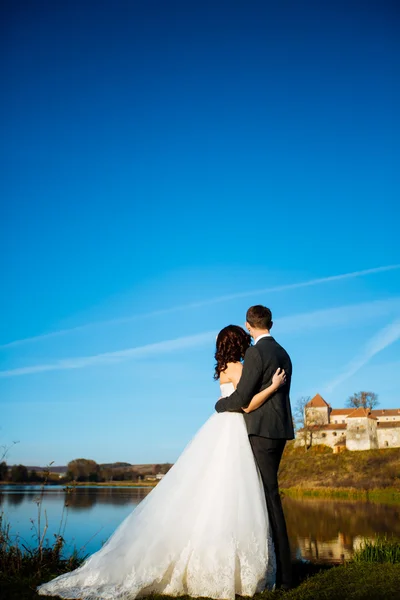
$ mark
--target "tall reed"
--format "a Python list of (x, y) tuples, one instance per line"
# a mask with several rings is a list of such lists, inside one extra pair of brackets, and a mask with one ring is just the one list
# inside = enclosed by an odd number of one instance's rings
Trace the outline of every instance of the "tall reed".
[(64, 535), (68, 518), (69, 498), (76, 488), (74, 484), (65, 488), (66, 496), (57, 533), (54, 534), (54, 540), (51, 544), (46, 536), (48, 532), (48, 523), (47, 512), (43, 505), (44, 495), (50, 474), (49, 468), (52, 463), (50, 463), (44, 472), (44, 478), (35, 501), (37, 508), (37, 515), (36, 519), (31, 518), (31, 528), (33, 532), (34, 544), (28, 542), (19, 535), (13, 533), (4, 513), (0, 513), (0, 558), (1, 570), (9, 575), (27, 572), (38, 574), (43, 570), (47, 571), (72, 570), (78, 566), (84, 559), (76, 549), (69, 557), (65, 558), (62, 552), (65, 544)]
[(384, 563), (400, 563), (400, 540), (393, 537), (384, 536), (380, 536), (373, 540), (364, 540), (360, 548), (353, 554), (353, 562)]

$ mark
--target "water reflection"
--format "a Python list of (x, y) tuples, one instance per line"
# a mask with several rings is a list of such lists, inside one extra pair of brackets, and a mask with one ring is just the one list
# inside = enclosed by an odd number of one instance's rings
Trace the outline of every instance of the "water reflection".
[[(48, 527), (46, 540), (51, 544), (54, 540), (54, 535), (58, 533), (61, 526), (66, 542), (63, 554), (68, 555), (76, 549), (86, 555), (97, 551), (119, 525), (149, 492), (149, 488), (86, 487), (78, 487), (71, 492), (63, 486), (47, 486), (43, 492), (42, 513), (46, 511)], [(34, 546), (38, 543), (33, 532), (38, 523), (38, 512), (37, 501), (41, 493), (41, 486), (9, 486), (0, 486), (0, 498), (3, 502), (2, 510), (5, 514), (6, 522), (11, 524), (13, 534), (25, 540), (26, 545)]]
[(295, 556), (310, 560), (333, 561), (339, 561), (350, 558), (365, 538), (373, 539), (380, 534), (393, 534), (400, 537), (400, 505), (388, 505), (364, 502), (311, 499), (295, 499), (284, 497), (284, 508), (292, 551)]
[[(393, 533), (400, 538), (400, 506), (351, 501), (311, 499), (294, 499), (285, 497), (283, 501), (293, 555), (299, 558), (328, 562), (349, 559), (364, 538), (374, 539), (378, 534)], [(49, 541), (58, 530), (63, 507), (67, 504), (67, 523), (65, 534), (67, 542), (67, 553), (84, 545), (85, 553), (91, 553), (97, 550), (122, 521), (149, 492), (149, 488), (105, 487), (79, 487), (70, 493), (64, 486), (50, 486), (45, 489), (43, 497), (43, 507), (46, 511), (49, 523)], [(36, 503), (40, 490), (40, 486), (0, 486), (0, 502), (3, 510), (14, 531), (26, 539), (32, 539), (31, 519), (37, 519), (37, 508)]]
[(92, 508), (97, 504), (109, 504), (115, 507), (129, 505), (133, 507), (139, 503), (149, 492), (149, 488), (111, 488), (81, 487), (65, 492), (65, 499), (71, 511)]
[(22, 489), (21, 491), (11, 494), (7, 495), (7, 502), (12, 506), (17, 506), (23, 503), (25, 497), (25, 493)]
[[(127, 488), (107, 487), (85, 486), (75, 488), (60, 486), (49, 486), (45, 488), (44, 493), (46, 504), (50, 505), (54, 504), (60, 506), (66, 502), (69, 508), (78, 510), (83, 509), (89, 509), (93, 507), (97, 504), (110, 504), (114, 506), (137, 505), (151, 490), (151, 488)], [(15, 506), (23, 503), (24, 499), (30, 502), (36, 502), (41, 495), (42, 488), (39, 486), (0, 486), (0, 504), (6, 501), (10, 505)]]

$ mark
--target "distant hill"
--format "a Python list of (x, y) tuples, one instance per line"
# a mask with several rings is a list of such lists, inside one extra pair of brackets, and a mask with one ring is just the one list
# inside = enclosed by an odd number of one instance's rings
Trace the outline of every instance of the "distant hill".
[[(102, 468), (113, 469), (121, 471), (134, 471), (140, 475), (149, 474), (163, 473), (167, 472), (172, 465), (170, 463), (156, 464), (133, 464), (126, 462), (116, 462), (112, 463), (103, 463), (98, 465)], [(38, 472), (48, 471), (51, 473), (62, 474), (67, 473), (67, 466), (53, 466), (49, 467), (39, 466), (27, 466), (28, 471), (34, 471)]]
[(102, 463), (99, 465), (100, 467), (109, 468), (115, 468), (128, 467), (132, 467), (133, 465), (129, 463), (125, 462), (116, 462), (114, 463)]
[(27, 466), (28, 471), (35, 471), (37, 472), (48, 471), (51, 473), (56, 473), (58, 474), (67, 472), (67, 466), (53, 466), (49, 467), (37, 466)]

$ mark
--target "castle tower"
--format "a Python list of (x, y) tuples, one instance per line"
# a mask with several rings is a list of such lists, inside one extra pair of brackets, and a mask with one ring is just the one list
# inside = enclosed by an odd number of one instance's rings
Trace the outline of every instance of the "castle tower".
[(329, 424), (329, 419), (330, 407), (328, 403), (318, 394), (306, 404), (305, 409), (305, 420), (309, 425), (312, 424), (318, 425), (320, 426)]
[(370, 410), (360, 407), (350, 413), (347, 418), (346, 447), (350, 450), (366, 450), (378, 448), (377, 425), (377, 419), (373, 417)]

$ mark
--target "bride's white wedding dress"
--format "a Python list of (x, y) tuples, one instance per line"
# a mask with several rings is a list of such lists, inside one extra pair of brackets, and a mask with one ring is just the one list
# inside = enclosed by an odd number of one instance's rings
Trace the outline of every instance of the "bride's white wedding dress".
[[(254, 459), (242, 414), (226, 412), (212, 415), (201, 428), (165, 477), (122, 523), (101, 549), (90, 557), (75, 571), (62, 575), (38, 588), (39, 594), (57, 596), (67, 599), (98, 600), (130, 600), (152, 594), (203, 596), (218, 599), (234, 599), (235, 594), (250, 596), (273, 585), (275, 576), (275, 557), (269, 532), (267, 511), (262, 483)], [(234, 391), (232, 384), (221, 384), (221, 392), (225, 397)]]

